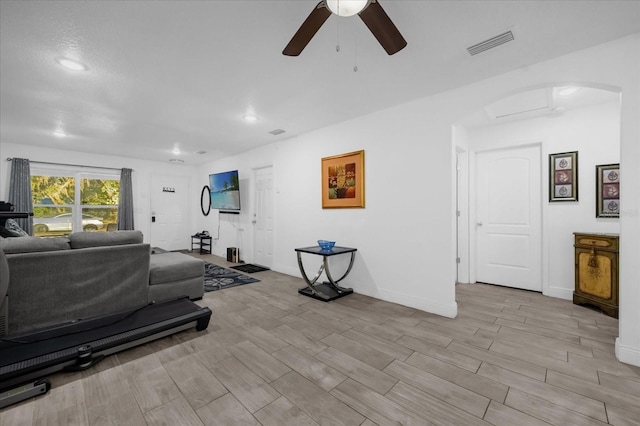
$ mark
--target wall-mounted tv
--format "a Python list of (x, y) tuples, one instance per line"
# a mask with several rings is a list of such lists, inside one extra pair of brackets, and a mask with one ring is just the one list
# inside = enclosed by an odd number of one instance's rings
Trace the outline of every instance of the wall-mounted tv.
[(240, 189), (237, 169), (232, 171), (212, 174), (209, 175), (209, 181), (211, 204), (212, 209), (239, 211), (240, 209)]

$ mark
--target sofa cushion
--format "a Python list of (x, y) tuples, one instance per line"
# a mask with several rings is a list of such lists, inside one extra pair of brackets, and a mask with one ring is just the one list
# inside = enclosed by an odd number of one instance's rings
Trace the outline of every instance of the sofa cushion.
[(150, 264), (149, 285), (159, 284), (191, 278), (204, 276), (204, 261), (181, 253), (170, 252), (166, 253), (154, 254), (150, 256)]
[(70, 249), (69, 239), (65, 237), (54, 237), (44, 238), (33, 236), (26, 237), (21, 237), (0, 239), (0, 246), (6, 254), (25, 253), (49, 251), (66, 250)]
[(91, 247), (111, 246), (133, 244), (139, 244), (143, 242), (143, 236), (140, 230), (122, 230), (124, 231), (102, 232), (86, 232), (84, 231), (72, 233), (69, 237), (72, 250), (73, 249), (79, 249)]

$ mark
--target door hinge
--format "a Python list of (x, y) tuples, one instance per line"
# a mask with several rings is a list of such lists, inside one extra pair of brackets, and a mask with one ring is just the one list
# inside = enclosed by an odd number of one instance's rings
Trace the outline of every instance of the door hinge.
[(458, 256), (456, 259), (456, 263), (460, 263), (461, 261), (461, 260)]
[(461, 216), (461, 214), (460, 210), (456, 210), (456, 216), (459, 217)]

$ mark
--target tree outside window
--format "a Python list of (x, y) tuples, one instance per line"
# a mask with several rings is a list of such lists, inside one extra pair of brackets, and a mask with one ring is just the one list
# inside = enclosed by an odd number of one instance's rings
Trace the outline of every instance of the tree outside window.
[(119, 179), (111, 175), (98, 175), (82, 173), (76, 173), (71, 176), (33, 175), (31, 179), (34, 209), (34, 234), (41, 236), (52, 236), (67, 235), (75, 231), (107, 231), (117, 229), (118, 206), (120, 189)]

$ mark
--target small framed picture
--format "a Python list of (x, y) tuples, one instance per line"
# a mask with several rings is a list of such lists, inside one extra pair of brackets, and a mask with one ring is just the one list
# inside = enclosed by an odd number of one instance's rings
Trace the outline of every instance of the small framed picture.
[(327, 157), (321, 159), (322, 175), (322, 208), (365, 208), (365, 193), (364, 150), (354, 152)]
[(607, 165), (596, 165), (596, 218), (620, 218), (620, 169), (619, 164), (609, 164)]
[(578, 151), (572, 152), (549, 154), (549, 202), (564, 201), (578, 201)]

